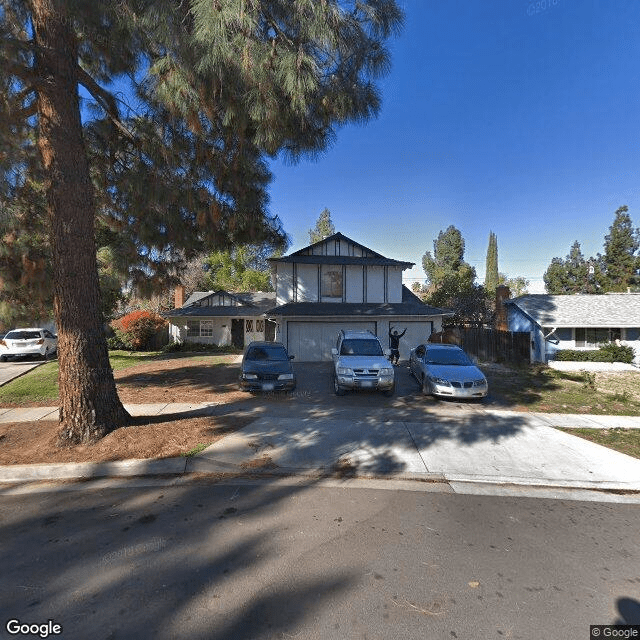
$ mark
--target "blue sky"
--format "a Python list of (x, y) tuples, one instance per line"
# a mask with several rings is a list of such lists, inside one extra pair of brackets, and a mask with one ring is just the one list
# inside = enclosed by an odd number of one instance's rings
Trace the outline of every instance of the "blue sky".
[(393, 69), (381, 83), (383, 106), (378, 118), (363, 126), (348, 126), (339, 131), (336, 144), (315, 162), (305, 161), (293, 166), (272, 162), (271, 211), (281, 218), (295, 250), (308, 244), (308, 232), (326, 206), (337, 230), (388, 257), (416, 262), (414, 269), (404, 272), (406, 284), (424, 278), (420, 260), (440, 231), (452, 224), (460, 229), (466, 242), (465, 258), (477, 269), (479, 283), (483, 282), (489, 231), (497, 233), (500, 271), (531, 280), (530, 292), (543, 292), (542, 276), (554, 255), (564, 257), (577, 238), (587, 258), (600, 251), (617, 207), (628, 204), (633, 222), (640, 225), (640, 37), (640, 2), (636, 0), (445, 0), (405, 0), (406, 25), (401, 35), (391, 42)]

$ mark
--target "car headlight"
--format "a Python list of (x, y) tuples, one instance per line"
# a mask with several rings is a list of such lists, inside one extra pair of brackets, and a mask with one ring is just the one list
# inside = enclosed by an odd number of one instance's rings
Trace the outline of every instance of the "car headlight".
[(278, 380), (293, 380), (293, 373), (284, 373), (286, 374), (281, 374), (278, 376)]
[(443, 386), (451, 386), (451, 384), (448, 380), (441, 378), (433, 376), (429, 376), (429, 380), (434, 383)]
[(257, 379), (257, 374), (251, 373), (244, 373), (243, 375), (244, 379), (249, 380)]
[(337, 370), (337, 374), (340, 375), (353, 375), (353, 371), (351, 368), (343, 367), (338, 367)]
[(475, 387), (482, 387), (487, 385), (487, 383), (486, 379), (480, 379), (473, 381), (474, 388)]
[(394, 370), (392, 369), (394, 368), (381, 368), (380, 370), (380, 374), (384, 376), (386, 376), (393, 375)]

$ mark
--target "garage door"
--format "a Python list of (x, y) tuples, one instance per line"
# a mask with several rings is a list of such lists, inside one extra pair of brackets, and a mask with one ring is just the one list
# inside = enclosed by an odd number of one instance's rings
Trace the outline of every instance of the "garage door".
[[(400, 341), (400, 358), (404, 360), (408, 360), (410, 349), (426, 342), (431, 333), (431, 323), (428, 321), (391, 321), (392, 326), (401, 333), (406, 327), (406, 332)], [(382, 340), (383, 346), (388, 348), (388, 341)]]
[[(331, 348), (336, 347), (337, 335), (341, 329), (364, 330), (369, 330), (376, 334), (376, 321), (364, 322), (302, 322), (288, 321), (287, 326), (287, 339), (288, 351), (290, 355), (295, 355), (295, 362), (322, 361), (328, 361), (332, 359)], [(385, 348), (384, 337), (382, 343)]]

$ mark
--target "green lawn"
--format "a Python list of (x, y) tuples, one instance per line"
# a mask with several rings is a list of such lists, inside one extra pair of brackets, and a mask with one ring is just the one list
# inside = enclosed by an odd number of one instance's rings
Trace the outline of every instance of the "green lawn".
[(620, 428), (608, 429), (576, 429), (562, 428), (560, 430), (596, 443), (637, 458), (640, 458), (640, 429), (624, 429)]
[[(21, 377), (10, 382), (0, 388), (0, 404), (24, 404), (36, 402), (57, 402), (58, 398), (58, 361), (52, 361), (36, 368)], [(168, 354), (158, 351), (146, 352), (110, 351), (109, 355), (112, 368), (116, 371), (153, 361), (182, 359), (192, 362), (202, 362), (214, 366), (228, 362), (228, 355), (200, 353), (183, 355), (179, 353)]]
[(518, 408), (537, 412), (590, 414), (601, 415), (640, 415), (640, 372), (635, 371), (621, 372), (606, 372), (558, 371), (550, 368), (539, 366), (516, 369), (487, 365), (482, 368), (489, 382), (490, 396), (487, 404), (496, 408)]
[[(58, 395), (58, 361), (52, 361), (36, 368), (23, 376), (14, 380), (0, 388), (0, 403), (25, 403), (47, 401), (57, 401)], [(109, 353), (111, 365), (114, 371), (137, 365), (157, 358), (162, 352), (149, 352), (131, 353), (124, 351), (113, 351)]]

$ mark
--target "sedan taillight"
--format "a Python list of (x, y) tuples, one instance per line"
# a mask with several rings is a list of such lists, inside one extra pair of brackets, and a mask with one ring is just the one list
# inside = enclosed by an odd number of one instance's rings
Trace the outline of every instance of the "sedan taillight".
[(7, 347), (7, 345), (5, 341), (5, 340), (1, 339), (3, 340), (0, 340), (0, 345)]

